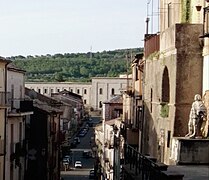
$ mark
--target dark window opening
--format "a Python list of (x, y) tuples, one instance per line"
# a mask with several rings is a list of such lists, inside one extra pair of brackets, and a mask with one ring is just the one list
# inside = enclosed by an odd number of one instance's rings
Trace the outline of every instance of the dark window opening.
[(151, 92), (150, 99), (151, 97), (150, 104), (150, 110), (152, 114), (152, 107), (153, 95), (153, 91), (151, 87)]
[(167, 136), (167, 146), (169, 149), (170, 145), (170, 141), (171, 135), (171, 131), (166, 132), (168, 133)]
[(102, 88), (99, 89), (99, 94), (103, 94)]
[(114, 88), (112, 88), (111, 93), (113, 96), (115, 93), (115, 92)]
[(84, 94), (87, 94), (87, 90), (85, 88), (84, 90)]
[(99, 104), (99, 108), (102, 108), (102, 101), (100, 101)]
[(172, 4), (170, 3), (168, 3), (168, 27), (170, 27), (172, 23), (171, 21), (172, 19), (171, 20), (172, 16), (172, 12), (171, 9), (172, 11), (171, 7), (172, 9)]

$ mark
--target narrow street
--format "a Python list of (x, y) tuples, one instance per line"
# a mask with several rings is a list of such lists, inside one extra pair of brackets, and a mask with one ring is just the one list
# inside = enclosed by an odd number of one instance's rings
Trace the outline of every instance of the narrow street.
[[(80, 137), (80, 144), (77, 145), (76, 148), (71, 149), (72, 153), (71, 158), (72, 156), (72, 161), (70, 165), (70, 170), (66, 171), (61, 171), (61, 177), (65, 179), (63, 180), (80, 180), (89, 179), (89, 171), (93, 169), (94, 165), (94, 158), (92, 157), (88, 157), (90, 158), (83, 157), (83, 152), (87, 150), (91, 150), (91, 146), (90, 143), (91, 137), (95, 136), (94, 135), (93, 128), (94, 126), (99, 123), (100, 119), (99, 117), (92, 117), (93, 127), (90, 127), (89, 126), (89, 130), (87, 133), (84, 137)], [(77, 161), (81, 161), (82, 163), (82, 168), (76, 168), (75, 169), (74, 164)], [(86, 123), (87, 122), (84, 122), (84, 126)]]

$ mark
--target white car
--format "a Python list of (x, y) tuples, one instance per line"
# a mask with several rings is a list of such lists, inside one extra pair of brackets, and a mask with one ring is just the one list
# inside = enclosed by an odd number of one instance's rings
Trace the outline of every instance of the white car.
[(77, 168), (82, 168), (82, 164), (81, 161), (76, 161), (74, 167)]

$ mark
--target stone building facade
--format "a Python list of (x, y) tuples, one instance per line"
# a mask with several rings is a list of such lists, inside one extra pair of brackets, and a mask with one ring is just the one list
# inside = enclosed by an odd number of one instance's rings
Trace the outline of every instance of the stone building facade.
[[(160, 33), (155, 35), (146, 35), (145, 43), (147, 47), (152, 46), (152, 40), (155, 36), (159, 36), (159, 41), (160, 47), (154, 52), (146, 53), (146, 47), (145, 50), (145, 68), (144, 91), (144, 105), (145, 111), (144, 132), (143, 152), (156, 157), (161, 161), (167, 164), (170, 163), (169, 158), (171, 150), (171, 138), (183, 136), (187, 133), (187, 127), (191, 105), (195, 94), (202, 94), (202, 66), (203, 68), (202, 48), (199, 40), (199, 36), (202, 32), (204, 26), (200, 23), (202, 18), (201, 13), (196, 10), (196, 5), (195, 1), (192, 1), (188, 4), (183, 2), (185, 1), (176, 0), (172, 2), (165, 0), (160, 0), (160, 10), (162, 11), (160, 14)], [(191, 16), (185, 18), (186, 14)], [(197, 15), (199, 18), (199, 23), (197, 20)]]

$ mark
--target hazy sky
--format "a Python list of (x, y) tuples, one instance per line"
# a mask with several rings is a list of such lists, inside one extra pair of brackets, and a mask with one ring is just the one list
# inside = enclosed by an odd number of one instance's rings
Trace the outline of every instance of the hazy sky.
[(143, 39), (146, 27), (145, 23), (147, 12), (147, 4), (149, 2), (148, 11), (152, 12), (152, 0), (0, 0), (0, 5), (1, 9), (0, 14), (0, 56), (25, 55), (40, 55), (60, 53), (83, 52), (89, 52), (91, 48), (93, 52), (118, 49), (139, 47), (143, 47)]

